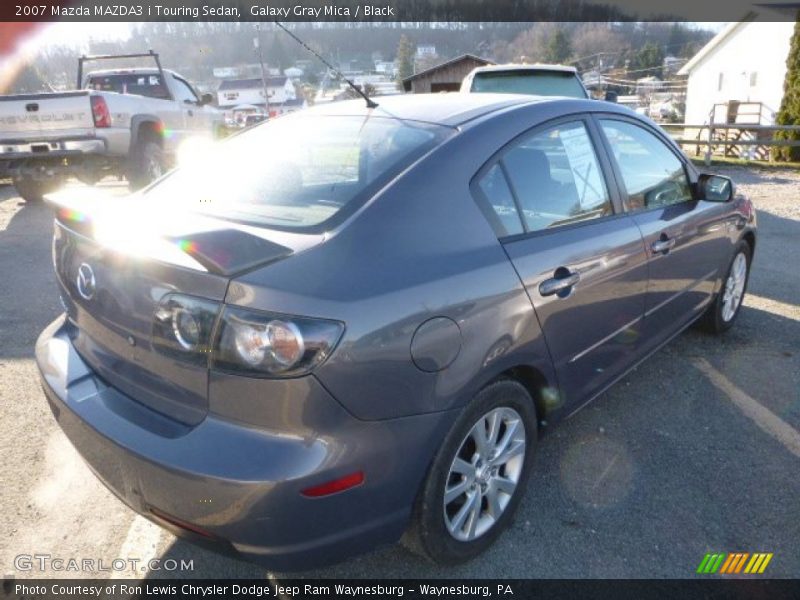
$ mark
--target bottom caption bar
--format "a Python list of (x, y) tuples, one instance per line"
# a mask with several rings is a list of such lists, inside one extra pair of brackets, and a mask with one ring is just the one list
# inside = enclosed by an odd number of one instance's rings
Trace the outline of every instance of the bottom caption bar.
[(266, 598), (301, 600), (319, 600), (333, 598), (368, 599), (385, 598), (431, 599), (472, 598), (521, 599), (533, 598), (562, 599), (590, 598), (594, 599), (655, 598), (739, 598), (768, 597), (772, 600), (800, 598), (800, 580), (713, 580), (707, 579), (685, 580), (422, 580), (310, 580), (288, 579), (242, 580), (134, 580), (72, 579), (65, 580), (3, 579), (1, 598), (19, 600), (79, 600), (97, 598), (112, 600), (127, 600), (165, 598), (197, 598), (207, 600)]

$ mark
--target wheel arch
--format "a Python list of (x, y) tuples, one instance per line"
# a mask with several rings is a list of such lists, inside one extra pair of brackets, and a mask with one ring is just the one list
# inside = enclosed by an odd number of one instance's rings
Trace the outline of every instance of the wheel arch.
[(481, 389), (499, 380), (508, 379), (518, 382), (523, 386), (530, 396), (534, 404), (539, 428), (544, 424), (548, 415), (555, 407), (552, 402), (548, 400), (548, 391), (556, 388), (545, 375), (543, 371), (535, 366), (526, 364), (520, 364), (505, 369), (493, 377), (483, 385)]
[(747, 242), (750, 247), (751, 253), (751, 261), (754, 254), (756, 246), (756, 236), (754, 230), (748, 230), (742, 235), (741, 239), (746, 242)]
[(164, 123), (155, 115), (143, 114), (134, 116), (131, 120), (131, 130), (130, 151), (134, 150), (141, 140), (154, 141), (163, 147), (163, 141)]

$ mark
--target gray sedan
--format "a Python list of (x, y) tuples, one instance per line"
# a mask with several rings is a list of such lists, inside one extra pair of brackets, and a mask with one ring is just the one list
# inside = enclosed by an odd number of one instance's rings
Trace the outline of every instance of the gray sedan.
[(617, 105), (587, 100), (475, 94), (384, 98), (376, 109), (355, 101), (319, 107), (262, 124), (235, 136), (128, 199), (102, 202), (74, 200), (57, 205), (53, 256), (65, 312), (42, 333), (35, 349), (44, 389), (56, 420), (99, 478), (131, 508), (180, 535), (280, 570), (304, 569), (399, 540), (438, 563), (454, 564), (480, 555), (508, 526), (526, 487), (539, 435), (576, 411), (694, 322), (717, 334), (733, 326), (741, 305), (756, 244), (756, 217), (750, 201), (736, 194), (730, 179), (699, 173), (655, 124)]

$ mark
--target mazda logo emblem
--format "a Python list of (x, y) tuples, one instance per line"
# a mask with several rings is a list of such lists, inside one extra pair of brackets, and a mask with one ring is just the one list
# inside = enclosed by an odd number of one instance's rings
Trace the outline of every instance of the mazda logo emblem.
[(77, 290), (81, 297), (86, 300), (90, 300), (94, 297), (96, 290), (96, 282), (94, 273), (90, 265), (83, 263), (79, 266), (76, 283)]

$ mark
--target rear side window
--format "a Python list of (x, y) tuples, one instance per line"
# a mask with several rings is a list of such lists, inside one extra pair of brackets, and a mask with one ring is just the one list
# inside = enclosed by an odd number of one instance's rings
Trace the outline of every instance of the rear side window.
[(572, 122), (537, 132), (515, 145), (501, 158), (522, 213), (527, 231), (537, 231), (596, 218), (612, 214), (613, 210), (609, 195), (593, 145), (584, 124), (580, 122)]
[(179, 204), (189, 211), (270, 228), (307, 233), (319, 233), (342, 221), (387, 182), (454, 132), (448, 127), (384, 117), (312, 116), (298, 112), (255, 127), (220, 143), (193, 163), (183, 166), (145, 192), (144, 199), (158, 205), (162, 203)]
[(88, 80), (87, 89), (137, 95), (161, 99), (169, 99), (169, 94), (159, 74), (115, 74), (113, 75), (99, 75), (91, 76)]
[(527, 232), (534, 232), (585, 221), (613, 214), (613, 207), (591, 138), (583, 122), (577, 121), (538, 131), (509, 146), (498, 161), (478, 179), (474, 189), (479, 204), (499, 237)]
[(481, 206), (489, 209), (488, 218), (493, 224), (499, 237), (523, 233), (523, 226), (511, 191), (506, 178), (499, 163), (495, 163), (478, 182), (478, 189), (483, 201)]
[(474, 93), (508, 93), (532, 95), (559, 96), (582, 98), (586, 98), (586, 94), (575, 73), (554, 71), (513, 70), (511, 71), (495, 71), (479, 72), (474, 75), (472, 86), (470, 91)]
[(646, 210), (685, 202), (692, 199), (691, 190), (682, 161), (657, 137), (643, 128), (624, 121), (605, 119), (600, 121), (617, 163), (628, 195), (627, 208), (632, 211)]

